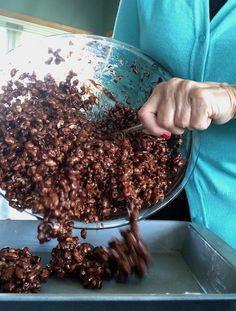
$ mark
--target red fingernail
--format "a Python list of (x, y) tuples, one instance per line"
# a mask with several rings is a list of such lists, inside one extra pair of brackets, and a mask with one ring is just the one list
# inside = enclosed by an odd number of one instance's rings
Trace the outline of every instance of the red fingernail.
[(165, 134), (164, 132), (161, 136), (161, 138), (168, 140), (170, 139), (171, 135), (170, 133), (166, 132)]

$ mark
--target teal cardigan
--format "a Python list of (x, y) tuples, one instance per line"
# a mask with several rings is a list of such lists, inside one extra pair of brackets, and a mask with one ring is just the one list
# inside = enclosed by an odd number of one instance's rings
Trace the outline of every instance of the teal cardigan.
[[(133, 45), (141, 49), (165, 67), (173, 76), (198, 81), (210, 81), (236, 83), (236, 0), (228, 0), (210, 22), (209, 17), (209, 0), (121, 0), (115, 25), (114, 36), (117, 39)], [(186, 186), (186, 190), (190, 208), (191, 217), (194, 222), (202, 224), (209, 228), (236, 249), (236, 120), (233, 120), (224, 125), (211, 125), (206, 131), (199, 131), (200, 143), (200, 149), (199, 158), (193, 174)]]

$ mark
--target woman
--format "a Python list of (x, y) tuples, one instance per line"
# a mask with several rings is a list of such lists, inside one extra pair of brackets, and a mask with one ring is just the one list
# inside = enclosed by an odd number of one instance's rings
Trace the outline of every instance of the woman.
[(159, 84), (154, 90), (151, 96), (141, 109), (139, 115), (141, 120), (149, 132), (155, 135), (164, 135), (168, 138), (171, 133), (180, 134), (187, 128), (199, 130), (200, 144), (199, 158), (195, 170), (186, 187), (186, 191), (190, 207), (191, 218), (194, 222), (203, 224), (217, 234), (233, 247), (236, 248), (236, 119), (236, 85), (236, 22), (236, 0), (178, 0), (121, 0), (114, 31), (115, 38), (138, 47), (161, 64), (175, 77), (168, 82)]

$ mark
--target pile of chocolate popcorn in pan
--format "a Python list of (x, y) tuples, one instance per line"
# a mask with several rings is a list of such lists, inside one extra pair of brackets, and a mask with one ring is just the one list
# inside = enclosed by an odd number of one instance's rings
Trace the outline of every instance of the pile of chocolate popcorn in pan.
[(40, 257), (32, 255), (32, 254), (27, 246), (22, 249), (18, 249), (6, 247), (7, 248), (0, 249), (0, 292), (30, 293), (36, 293), (40, 290), (42, 282), (46, 282), (48, 278), (49, 274), (49, 267), (44, 267), (41, 265), (41, 261)]
[[(182, 142), (180, 135), (172, 138), (175, 142), (170, 145), (168, 141), (151, 136), (143, 132), (120, 134), (119, 131), (138, 123), (137, 113), (132, 107), (116, 102), (103, 117), (95, 122), (87, 117), (94, 106), (99, 104), (97, 98), (86, 86), (82, 85), (74, 72), (69, 72), (65, 81), (57, 82), (49, 73), (42, 81), (34, 74), (25, 73), (18, 75), (17, 69), (12, 69), (11, 74), (12, 79), (3, 87), (0, 96), (0, 187), (4, 192), (10, 206), (21, 211), (26, 209), (43, 217), (38, 227), (38, 239), (42, 244), (53, 238), (58, 238), (58, 244), (52, 251), (51, 261), (47, 267), (42, 267), (39, 257), (33, 256), (26, 246), (23, 250), (7, 248), (0, 250), (0, 291), (9, 292), (39, 292), (41, 282), (46, 281), (49, 275), (60, 277), (76, 276), (86, 288), (101, 288), (103, 280), (114, 279), (122, 283), (132, 274), (143, 277), (150, 261), (150, 255), (139, 234), (136, 221), (139, 216), (139, 211), (163, 200), (178, 176), (184, 162), (178, 149)], [(121, 232), (122, 240), (112, 239), (108, 246), (95, 247), (72, 236), (73, 221), (78, 220), (88, 223), (112, 219), (126, 215), (130, 215), (130, 229)], [(54, 53), (50, 50), (52, 61), (54, 56), (58, 58), (59, 52)], [(82, 229), (81, 237), (86, 239), (86, 231)]]

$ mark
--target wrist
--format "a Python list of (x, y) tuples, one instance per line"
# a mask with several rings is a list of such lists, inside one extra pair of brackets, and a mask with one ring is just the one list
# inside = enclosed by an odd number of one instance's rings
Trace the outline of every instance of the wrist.
[(224, 88), (224, 89), (226, 92), (229, 98), (231, 107), (232, 109), (232, 119), (236, 118), (236, 85), (224, 83), (220, 83), (220, 87)]

